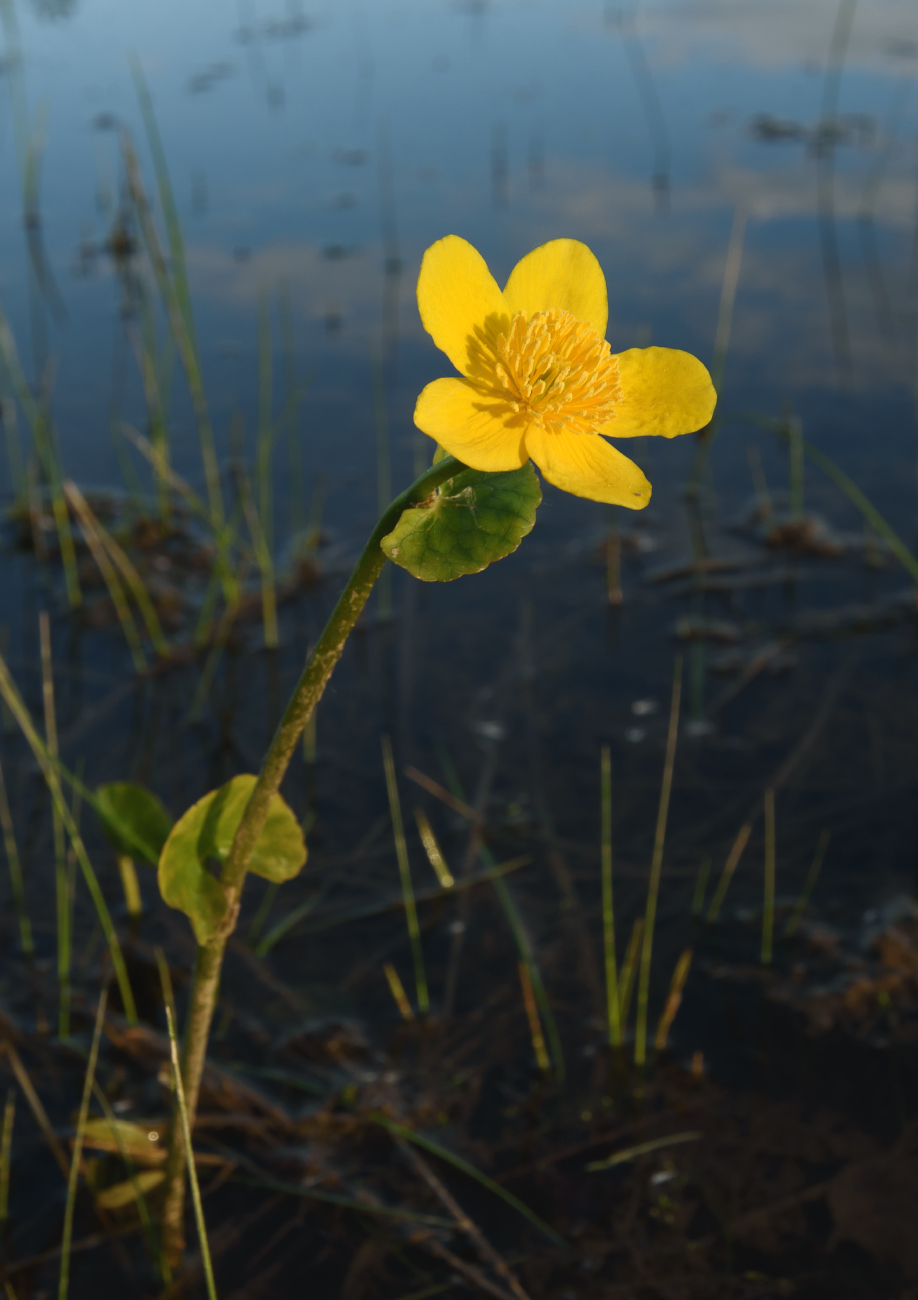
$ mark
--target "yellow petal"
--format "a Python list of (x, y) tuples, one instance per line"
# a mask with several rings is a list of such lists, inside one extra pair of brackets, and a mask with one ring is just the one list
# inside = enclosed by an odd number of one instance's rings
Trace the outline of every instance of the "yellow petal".
[(526, 449), (547, 480), (564, 491), (593, 500), (640, 510), (649, 502), (652, 487), (639, 467), (599, 436), (591, 434), (578, 434), (565, 431), (558, 433), (531, 426), (526, 434)]
[(512, 314), (522, 311), (530, 313), (552, 309), (564, 309), (579, 319), (589, 322), (601, 337), (605, 337), (608, 315), (608, 307), (605, 277), (595, 256), (587, 246), (577, 240), (557, 239), (535, 249), (521, 260), (512, 272), (503, 292), (507, 307)]
[(527, 421), (506, 403), (460, 379), (439, 379), (427, 385), (418, 398), (414, 415), (415, 424), (425, 433), (434, 438), (445, 450), (476, 470), (495, 472), (519, 469), (529, 457), (523, 443)]
[(417, 286), (417, 298), (422, 323), (435, 342), (462, 374), (472, 377), (482, 372), (476, 358), (483, 339), (507, 328), (507, 311), (503, 296), (484, 260), (473, 246), (458, 236), (450, 235), (434, 243), (424, 254)]
[(696, 431), (706, 425), (712, 417), (717, 398), (710, 376), (705, 366), (692, 355), (680, 350), (652, 347), (645, 349), (631, 349), (618, 355), (622, 397), (615, 410), (615, 418), (598, 431), (610, 437), (628, 437), (648, 435), (661, 435), (669, 438)]

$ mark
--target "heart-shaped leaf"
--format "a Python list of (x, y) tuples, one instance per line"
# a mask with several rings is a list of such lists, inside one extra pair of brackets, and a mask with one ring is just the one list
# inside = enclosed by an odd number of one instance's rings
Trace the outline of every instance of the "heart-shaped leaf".
[(172, 818), (160, 800), (144, 787), (126, 782), (114, 782), (99, 787), (97, 791), (97, 809), (106, 834), (118, 852), (133, 858), (140, 858), (155, 867), (173, 824)]
[(389, 558), (423, 581), (446, 581), (477, 572), (514, 551), (534, 525), (536, 511), (542, 499), (539, 481), (529, 462), (519, 470), (494, 473), (466, 470), (449, 480), (427, 501), (404, 512), (395, 529), (381, 540), (382, 549)]
[[(160, 856), (158, 876), (161, 893), (166, 903), (189, 916), (199, 945), (205, 943), (214, 935), (226, 916), (227, 904), (225, 892), (210, 868), (210, 862), (223, 863), (227, 858), (244, 811), (257, 780), (254, 775), (240, 775), (191, 806), (173, 827)], [(292, 811), (280, 795), (274, 795), (267, 819), (255, 847), (248, 870), (275, 883), (281, 883), (295, 876), (306, 861), (307, 851), (302, 831)]]

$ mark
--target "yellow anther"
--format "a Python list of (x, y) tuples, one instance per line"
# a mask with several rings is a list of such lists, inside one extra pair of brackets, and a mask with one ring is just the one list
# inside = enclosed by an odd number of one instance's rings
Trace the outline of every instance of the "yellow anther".
[(563, 310), (553, 309), (531, 315), (520, 311), (511, 320), (507, 333), (497, 336), (495, 367), (501, 386), (518, 400), (510, 402), (515, 412), (524, 409), (536, 425), (545, 429), (562, 427), (573, 432), (592, 433), (614, 417), (614, 408), (621, 395), (618, 360), (612, 356), (609, 344), (598, 335), (591, 325)]

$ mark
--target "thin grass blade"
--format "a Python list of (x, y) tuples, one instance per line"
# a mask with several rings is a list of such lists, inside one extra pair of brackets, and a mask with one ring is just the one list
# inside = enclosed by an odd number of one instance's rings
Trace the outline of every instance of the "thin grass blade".
[(384, 1117), (378, 1115), (372, 1117), (371, 1121), (434, 1155), (466, 1174), (510, 1206), (526, 1219), (555, 1245), (564, 1245), (564, 1239), (551, 1228), (526, 1205), (511, 1193), (461, 1157), (438, 1143)]
[(413, 955), (417, 1003), (420, 1014), (427, 1015), (430, 1008), (424, 958), (404, 831), (391, 742), (388, 736), (382, 736), (383, 758), (389, 803), (405, 908), (406, 918)]
[(646, 1061), (647, 1025), (653, 937), (659, 890), (677, 740), (682, 680), (682, 658), (677, 656), (674, 672), (670, 716), (663, 776), (649, 882), (641, 951), (635, 1036), (635, 1065), (642, 1068)]
[(0, 819), (14, 905), (16, 910), (23, 953), (30, 957), (35, 953), (31, 925), (26, 905), (23, 874), (17, 846), (2, 766), (0, 764)]
[(195, 1166), (187, 1108), (179, 1060), (175, 1023), (172, 1008), (167, 1004), (166, 1012), (169, 1034), (173, 1079), (185, 1146), (186, 1166), (190, 1182), (197, 1229), (209, 1300), (217, 1300), (217, 1295), (201, 1198), (200, 1189)]
[(81, 1162), (84, 1131), (88, 1118), (90, 1100), (92, 1093), (107, 999), (107, 990), (103, 989), (98, 1006), (78, 1120), (69, 1176), (62, 1237), (61, 1258), (58, 1292), (58, 1300), (67, 1300), (69, 1285), (70, 1253), (75, 1205)]
[(619, 1047), (622, 1041), (613, 902), (612, 847), (612, 812), (611, 757), (609, 745), (604, 745), (601, 754), (601, 858), (603, 937), (609, 1042), (612, 1047)]
[(108, 945), (126, 1016), (133, 1025), (137, 1020), (136, 1007), (118, 937), (95, 873), (72, 815), (63, 797), (56, 765), (34, 726), (30, 715), (14, 682), (4, 659), (0, 655), (0, 692), (23, 733), (38, 763), (62, 819), (94, 905)]
[(784, 938), (789, 938), (794, 934), (802, 919), (822, 866), (831, 836), (830, 830), (824, 830), (821, 835), (813, 861), (811, 865), (802, 891), (792, 911), (784, 930)]

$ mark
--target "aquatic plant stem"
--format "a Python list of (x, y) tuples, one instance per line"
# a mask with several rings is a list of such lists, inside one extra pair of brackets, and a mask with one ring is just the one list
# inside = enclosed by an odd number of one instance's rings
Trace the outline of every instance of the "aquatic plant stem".
[(58, 1294), (58, 1300), (67, 1300), (69, 1285), (70, 1258), (74, 1212), (81, 1165), (83, 1139), (89, 1115), (89, 1107), (95, 1076), (99, 1049), (107, 1002), (107, 990), (103, 988), (98, 1007), (85, 1079), (82, 1099), (77, 1124), (72, 1159), (70, 1164), (62, 1239)]
[[(198, 947), (194, 983), (185, 1032), (182, 1059), (182, 1078), (189, 1125), (193, 1129), (210, 1028), (217, 997), (225, 947), (235, 927), (243, 883), (254, 848), (266, 820), (272, 798), (277, 793), (301, 735), (318, 702), (387, 559), (379, 542), (394, 529), (404, 511), (427, 498), (443, 483), (467, 467), (451, 456), (431, 467), (389, 505), (375, 527), (354, 570), (309, 658), (283, 715), (242, 818), (220, 878), (228, 901), (225, 923), (209, 942)], [(181, 1125), (174, 1114), (166, 1170), (166, 1194), (162, 1220), (164, 1252), (172, 1268), (178, 1264), (183, 1247), (184, 1180), (185, 1154)]]
[(677, 656), (674, 673), (670, 716), (662, 785), (653, 850), (640, 961), (635, 1036), (635, 1066), (642, 1070), (646, 1062), (647, 1024), (652, 948), (660, 881), (678, 732), (679, 712), (682, 683), (682, 656)]
[(776, 854), (775, 831), (775, 791), (771, 786), (764, 793), (765, 850), (764, 893), (761, 949), (760, 960), (762, 965), (770, 965), (772, 961), (774, 924)]
[(613, 888), (611, 784), (611, 755), (609, 745), (603, 745), (601, 753), (601, 873), (604, 961), (605, 969), (609, 1042), (613, 1048), (620, 1048), (622, 1041), (622, 1033), (614, 919)]

